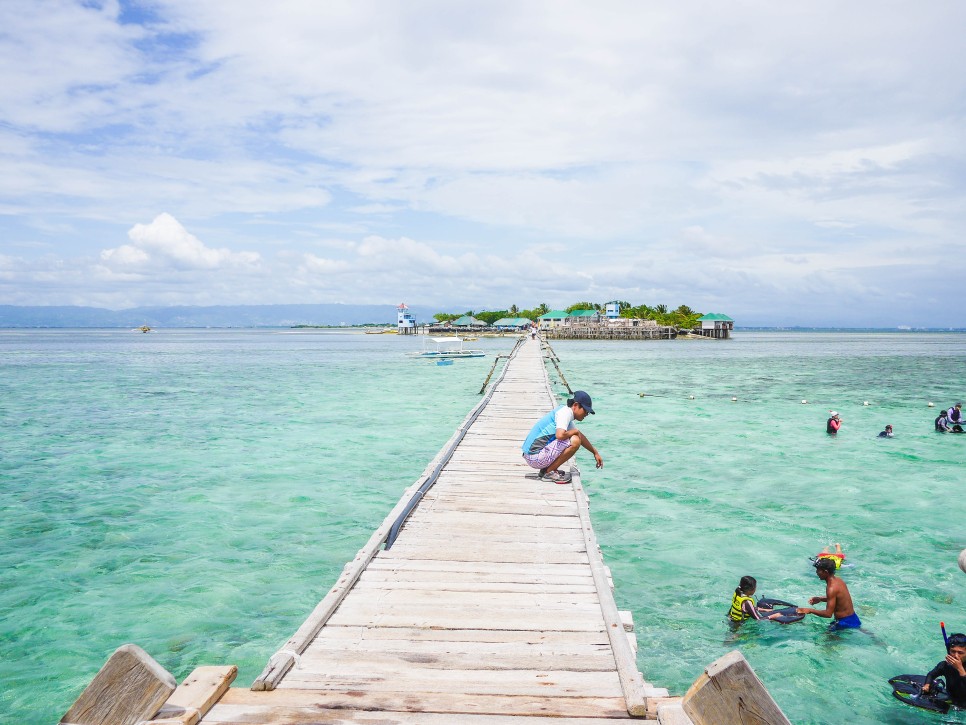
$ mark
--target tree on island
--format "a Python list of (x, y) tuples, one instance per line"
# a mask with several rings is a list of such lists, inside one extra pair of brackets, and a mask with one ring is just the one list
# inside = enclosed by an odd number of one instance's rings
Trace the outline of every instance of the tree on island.
[[(695, 311), (686, 304), (682, 304), (672, 311), (664, 303), (651, 306), (644, 304), (635, 306), (626, 301), (617, 301), (620, 316), (624, 318), (652, 320), (663, 326), (668, 326), (687, 331), (698, 326), (698, 320), (703, 314)], [(536, 321), (542, 315), (551, 310), (545, 302), (530, 310), (521, 310), (514, 304), (507, 310), (474, 312), (471, 310), (464, 313), (436, 313), (433, 317), (439, 324), (454, 320), (464, 315), (472, 316), (491, 325), (498, 320), (505, 317), (521, 317)], [(578, 310), (594, 310), (600, 312), (605, 310), (605, 304), (586, 301), (580, 301), (565, 308), (568, 313)]]

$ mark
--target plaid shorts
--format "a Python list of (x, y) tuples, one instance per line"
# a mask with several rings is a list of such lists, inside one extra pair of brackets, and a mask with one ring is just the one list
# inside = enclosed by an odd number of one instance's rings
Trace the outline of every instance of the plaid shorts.
[(542, 449), (534, 454), (530, 454), (524, 453), (523, 456), (530, 467), (537, 469), (547, 468), (570, 444), (569, 438), (562, 440), (554, 438)]

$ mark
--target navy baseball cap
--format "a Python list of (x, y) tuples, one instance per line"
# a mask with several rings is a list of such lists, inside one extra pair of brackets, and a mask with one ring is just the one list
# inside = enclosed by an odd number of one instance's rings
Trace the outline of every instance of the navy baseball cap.
[(584, 391), (578, 390), (573, 393), (572, 399), (583, 407), (589, 414), (596, 414), (592, 407), (592, 401), (590, 396)]

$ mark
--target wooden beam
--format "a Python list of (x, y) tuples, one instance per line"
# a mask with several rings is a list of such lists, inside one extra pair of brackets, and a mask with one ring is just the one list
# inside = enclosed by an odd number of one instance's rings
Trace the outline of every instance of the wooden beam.
[(150, 721), (151, 725), (196, 725), (229, 688), (237, 674), (237, 666), (203, 666), (195, 668), (167, 700), (155, 717)]
[(740, 651), (734, 650), (709, 665), (684, 696), (682, 703), (683, 709), (695, 725), (719, 725), (723, 723), (747, 723), (755, 725), (790, 725), (789, 721), (770, 695)]
[(153, 716), (176, 688), (175, 678), (141, 648), (133, 644), (125, 644), (114, 652), (61, 720), (61, 725), (134, 725)]

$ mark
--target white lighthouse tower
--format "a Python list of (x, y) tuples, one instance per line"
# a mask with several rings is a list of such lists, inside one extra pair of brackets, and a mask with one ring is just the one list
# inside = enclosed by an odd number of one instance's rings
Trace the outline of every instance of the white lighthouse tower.
[(403, 302), (397, 306), (397, 330), (398, 334), (417, 334), (417, 324), (414, 315), (409, 312), (409, 309)]

